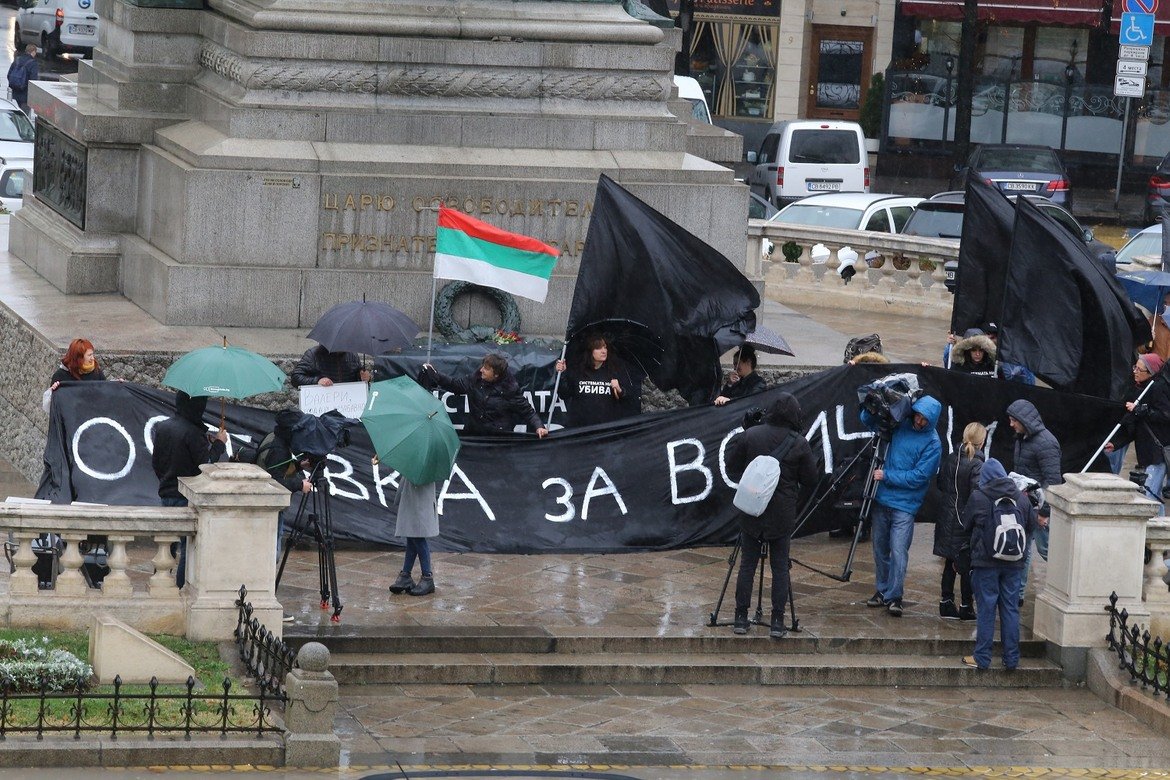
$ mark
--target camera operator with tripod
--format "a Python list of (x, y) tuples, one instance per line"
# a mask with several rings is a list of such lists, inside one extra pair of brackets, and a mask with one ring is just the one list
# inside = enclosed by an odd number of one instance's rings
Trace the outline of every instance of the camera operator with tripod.
[(746, 634), (750, 627), (749, 612), (754, 577), (765, 544), (771, 572), (771, 615), (769, 636), (782, 639), (787, 633), (784, 624), (784, 607), (789, 598), (789, 553), (800, 490), (818, 481), (817, 465), (808, 442), (800, 435), (801, 413), (799, 403), (793, 395), (784, 392), (774, 400), (765, 414), (754, 408), (744, 418), (744, 434), (732, 439), (727, 450), (728, 473), (740, 478), (749, 463), (758, 456), (773, 455), (780, 463), (779, 481), (766, 508), (758, 517), (740, 513), (742, 555), (735, 593), (734, 634)]
[(931, 396), (925, 395), (912, 402), (911, 414), (898, 418), (896, 425), (888, 426), (883, 418), (875, 417), (868, 408), (862, 408), (861, 422), (889, 442), (884, 459), (872, 472), (872, 478), (877, 484), (871, 518), (875, 573), (875, 593), (865, 604), (872, 608), (886, 607), (891, 616), (901, 617), (903, 612), (902, 602), (909, 547), (912, 541), (915, 516), (921, 505), (932, 478), (938, 471), (942, 450), (936, 427), (942, 408), (940, 403)]

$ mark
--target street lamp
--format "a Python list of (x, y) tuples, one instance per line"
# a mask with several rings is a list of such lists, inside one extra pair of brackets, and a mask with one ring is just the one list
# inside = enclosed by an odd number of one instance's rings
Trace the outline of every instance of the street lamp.
[(1064, 74), (1066, 83), (1064, 93), (1064, 103), (1062, 115), (1062, 124), (1060, 146), (1061, 153), (1065, 152), (1068, 120), (1071, 107), (1071, 90), (1073, 81), (1076, 74), (1076, 69), (1071, 61), (1064, 69)]
[(955, 64), (953, 57), (948, 55), (945, 60), (944, 64), (947, 74), (945, 90), (943, 98), (943, 106), (944, 110), (942, 140), (944, 148), (948, 142), (949, 130), (949, 116), (951, 109), (952, 102), (951, 93), (952, 76)]

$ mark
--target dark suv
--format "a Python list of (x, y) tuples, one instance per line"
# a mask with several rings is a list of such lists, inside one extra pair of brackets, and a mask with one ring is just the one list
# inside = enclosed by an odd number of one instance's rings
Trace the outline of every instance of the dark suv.
[[(919, 204), (902, 230), (902, 235), (915, 235), (925, 237), (959, 240), (962, 234), (965, 192), (952, 191), (937, 194)], [(1091, 230), (1083, 227), (1072, 214), (1046, 197), (1035, 195), (1024, 195), (1042, 211), (1053, 218), (1086, 244), (1093, 256), (1098, 257), (1103, 253), (1115, 251), (1113, 247), (1096, 239)], [(946, 285), (948, 290), (954, 292), (957, 261), (952, 260), (945, 263)], [(1007, 198), (1013, 202), (1017, 196), (1013, 195)]]

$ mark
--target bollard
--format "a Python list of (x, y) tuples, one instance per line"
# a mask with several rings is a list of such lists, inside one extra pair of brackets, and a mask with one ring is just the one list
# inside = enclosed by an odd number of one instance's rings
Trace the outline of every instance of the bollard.
[(309, 642), (302, 647), (297, 656), (298, 666), (286, 676), (285, 683), (288, 699), (285, 709), (285, 767), (338, 767), (340, 759), (340, 740), (332, 730), (338, 707), (339, 696), (337, 682), (328, 669), (330, 653), (321, 643)]

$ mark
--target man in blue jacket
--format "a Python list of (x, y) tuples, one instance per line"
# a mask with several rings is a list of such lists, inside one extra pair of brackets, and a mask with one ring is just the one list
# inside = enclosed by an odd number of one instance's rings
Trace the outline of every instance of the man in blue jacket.
[[(900, 617), (903, 612), (902, 602), (905, 576), (915, 517), (931, 481), (938, 470), (941, 457), (941, 443), (935, 429), (941, 412), (941, 404), (931, 396), (923, 396), (913, 403), (911, 416), (900, 423), (893, 433), (883, 466), (874, 470), (873, 477), (877, 484), (870, 520), (875, 564), (875, 594), (865, 603), (870, 608), (886, 607), (890, 615)], [(862, 422), (873, 430), (877, 430), (874, 420), (864, 409), (861, 414)]]

